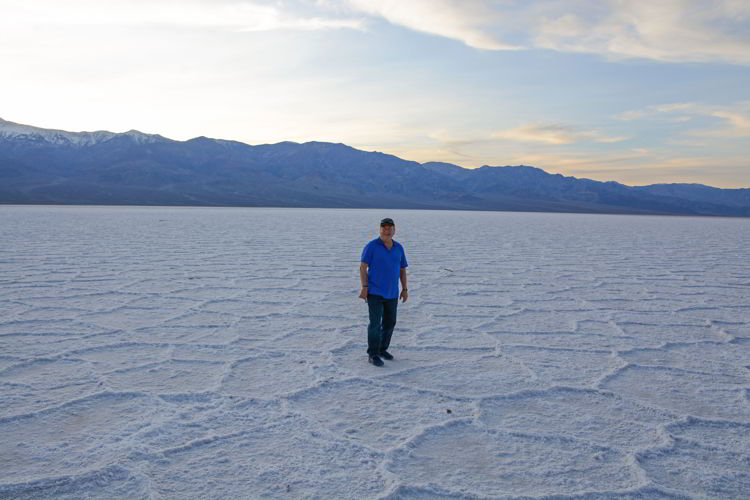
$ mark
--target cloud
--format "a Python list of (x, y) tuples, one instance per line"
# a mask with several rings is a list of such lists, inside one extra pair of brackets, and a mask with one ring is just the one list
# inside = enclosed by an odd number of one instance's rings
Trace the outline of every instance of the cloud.
[(616, 119), (627, 121), (656, 117), (657, 116), (662, 117), (663, 114), (676, 113), (689, 113), (682, 116), (684, 117), (699, 108), (699, 105), (695, 103), (668, 103), (670, 104), (653, 105), (637, 110), (632, 110), (621, 113), (615, 116)]
[(5, 21), (13, 25), (64, 25), (71, 26), (102, 25), (154, 25), (196, 27), (221, 27), (244, 31), (266, 31), (282, 29), (316, 30), (341, 28), (363, 30), (365, 23), (362, 17), (348, 17), (315, 15), (277, 5), (270, 5), (259, 2), (220, 0), (211, 2), (204, 0), (158, 0), (142, 1), (111, 0), (106, 3), (92, 0), (71, 0), (63, 3), (49, 0), (38, 0), (33, 2), (19, 3), (3, 8)]
[[(750, 101), (736, 103), (731, 106), (722, 106), (692, 103), (677, 103), (649, 106), (643, 109), (624, 112), (615, 117), (621, 120), (651, 119), (664, 120), (677, 123), (696, 122), (696, 128), (687, 132), (693, 136), (698, 136), (722, 138), (731, 138), (750, 137)], [(706, 128), (706, 118), (719, 118), (721, 127), (711, 126)]]
[(615, 179), (619, 182), (630, 185), (642, 185), (655, 183), (692, 182), (727, 188), (742, 188), (750, 185), (744, 156), (728, 154), (718, 158), (714, 156), (675, 156), (670, 152), (659, 152), (640, 149), (627, 151), (604, 153), (520, 153), (506, 159), (506, 164), (525, 164), (542, 168), (548, 172), (606, 181)]
[(556, 15), (549, 16), (539, 25), (535, 39), (535, 46), (561, 51), (600, 54), (612, 59), (627, 58), (643, 58), (669, 62), (720, 62), (746, 65), (750, 63), (750, 4), (731, 0), (707, 2), (699, 0), (662, 0), (658, 2), (646, 2), (639, 0), (611, 0), (603, 3), (605, 9), (593, 9), (594, 14), (582, 12), (568, 12), (564, 9)]
[(737, 135), (746, 136), (750, 136), (750, 117), (736, 112), (722, 111), (716, 111), (710, 114), (713, 116), (724, 119), (728, 121), (732, 131), (734, 131)]
[(597, 54), (611, 59), (642, 58), (668, 62), (716, 62), (750, 65), (750, 2), (738, 0), (661, 0), (657, 3), (638, 0), (539, 0), (535, 1), (425, 0), (342, 0), (355, 10), (417, 31), (434, 34), (459, 41), (471, 47), (488, 50), (547, 49), (558, 51)]
[(589, 142), (610, 143), (619, 142), (629, 139), (626, 137), (607, 137), (596, 131), (587, 131), (579, 130), (572, 126), (557, 124), (542, 124), (540, 125), (526, 125), (512, 129), (497, 131), (492, 133), (492, 138), (504, 140), (526, 142), (536, 142), (557, 145), (562, 145), (585, 141)]
[(355, 10), (380, 17), (392, 23), (418, 31), (457, 40), (473, 48), (489, 50), (514, 50), (521, 47), (513, 44), (504, 42), (492, 34), (492, 26), (487, 19), (493, 12), (485, 2), (474, 1), (440, 0), (347, 0)]
[(267, 0), (111, 0), (71, 0), (64, 2), (49, 0), (36, 0), (25, 2), (6, 2), (0, 24), (5, 30), (21, 25), (152, 25), (223, 28), (244, 31), (352, 29), (365, 31), (374, 17), (418, 32), (441, 36), (480, 50), (548, 49), (557, 51), (597, 54), (610, 59), (641, 58), (670, 62), (716, 62), (750, 65), (750, 2), (739, 0), (663, 0), (656, 2), (632, 0), (292, 0), (283, 2)]

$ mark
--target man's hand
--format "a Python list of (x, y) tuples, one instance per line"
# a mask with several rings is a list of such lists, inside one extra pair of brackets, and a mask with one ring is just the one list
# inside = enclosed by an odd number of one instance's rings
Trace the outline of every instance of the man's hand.
[(401, 294), (400, 292), (400, 297), (402, 300), (402, 302), (406, 302), (408, 298), (408, 292), (406, 289), (402, 289)]
[[(360, 277), (361, 289), (359, 296), (361, 298), (367, 302), (368, 288), (367, 289), (368, 279), (368, 270), (369, 266), (365, 261), (360, 263), (359, 273)], [(361, 285), (364, 283), (366, 285)]]

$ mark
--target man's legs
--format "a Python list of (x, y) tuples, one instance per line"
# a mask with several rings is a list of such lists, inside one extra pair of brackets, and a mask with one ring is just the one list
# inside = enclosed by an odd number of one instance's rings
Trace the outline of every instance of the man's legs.
[(380, 346), (380, 353), (381, 353), (387, 350), (390, 344), (391, 338), (397, 319), (397, 314), (398, 298), (394, 299), (384, 299), (383, 304), (382, 334), (382, 338)]
[(383, 330), (384, 301), (383, 297), (378, 295), (368, 294), (367, 303), (369, 311), (368, 344), (367, 354), (371, 356), (380, 354)]

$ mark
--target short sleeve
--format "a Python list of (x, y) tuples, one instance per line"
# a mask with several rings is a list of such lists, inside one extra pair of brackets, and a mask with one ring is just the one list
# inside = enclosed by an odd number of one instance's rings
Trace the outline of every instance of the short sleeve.
[(400, 266), (401, 268), (405, 268), (408, 267), (407, 259), (406, 258), (405, 253), (402, 248), (402, 252)]
[(364, 247), (364, 248), (361, 255), (360, 261), (364, 263), (371, 264), (373, 260), (373, 250), (372, 245), (368, 244)]

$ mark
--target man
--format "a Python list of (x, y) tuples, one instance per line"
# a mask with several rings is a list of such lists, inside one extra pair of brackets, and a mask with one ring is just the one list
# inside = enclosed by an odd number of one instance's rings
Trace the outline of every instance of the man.
[[(359, 297), (367, 301), (369, 312), (368, 341), (367, 353), (371, 364), (383, 367), (382, 357), (391, 361), (394, 357), (387, 351), (396, 322), (398, 301), (400, 297), (404, 303), (408, 298), (406, 267), (408, 266), (403, 247), (393, 239), (395, 232), (395, 224), (391, 218), (383, 218), (380, 224), (380, 236), (367, 244), (362, 251), (360, 269), (361, 289)], [(400, 294), (398, 283), (400, 278), (402, 288)]]

